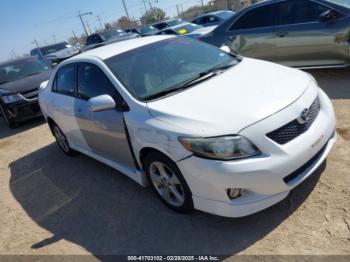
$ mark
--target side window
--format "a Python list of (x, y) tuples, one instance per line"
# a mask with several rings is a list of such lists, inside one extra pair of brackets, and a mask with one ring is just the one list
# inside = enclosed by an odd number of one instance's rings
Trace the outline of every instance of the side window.
[(58, 72), (55, 79), (55, 82), (53, 90), (58, 93), (66, 95), (70, 95), (72, 96), (74, 95), (75, 85), (75, 66), (73, 63), (72, 65), (68, 65), (61, 68)]
[(314, 22), (319, 21), (321, 13), (322, 13), (330, 9), (329, 8), (314, 2), (307, 0), (293, 0), (289, 1), (283, 2), (279, 4), (279, 10), (280, 18), (278, 23), (279, 25), (296, 24), (301, 23)]
[(32, 50), (31, 52), (31, 56), (39, 56), (39, 54), (37, 50)]
[(82, 99), (88, 100), (89, 99), (97, 96), (106, 94), (114, 97), (117, 95), (117, 91), (113, 85), (106, 76), (103, 71), (96, 66), (88, 63), (84, 63), (79, 65), (78, 70), (78, 97)]
[(217, 17), (213, 16), (209, 16), (208, 19), (209, 19), (209, 23), (214, 23), (219, 21), (219, 19)]
[(244, 14), (234, 23), (230, 29), (231, 30), (251, 29), (254, 28), (269, 27), (274, 26), (274, 19), (275, 15), (274, 13), (275, 5), (269, 4), (271, 5), (267, 5), (255, 8), (248, 11)]

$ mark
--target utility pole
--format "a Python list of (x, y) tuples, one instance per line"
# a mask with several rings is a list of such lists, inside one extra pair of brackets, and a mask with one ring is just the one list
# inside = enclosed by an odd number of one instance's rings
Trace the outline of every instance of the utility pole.
[(125, 0), (122, 0), (125, 12), (128, 19), (129, 21), (130, 19), (129, 14), (127, 8), (126, 3), (125, 5)]
[(179, 18), (180, 16), (179, 7), (178, 3), (176, 6), (178, 15)]
[(31, 42), (35, 44), (37, 48), (39, 48), (39, 44), (37, 40), (35, 39), (33, 40), (35, 41)]
[(145, 12), (147, 12), (147, 9), (146, 0), (142, 0), (142, 1), (144, 5)]
[(98, 14), (97, 18), (101, 27), (101, 31), (102, 30), (104, 29), (102, 24), (100, 16)]
[(84, 31), (87, 37), (89, 34), (89, 33), (83, 19), (83, 16), (90, 15), (92, 15), (92, 12), (83, 13), (83, 15), (79, 10), (79, 15), (76, 17), (79, 17), (83, 27)]
[(53, 36), (54, 43), (57, 43), (57, 40), (55, 34), (51, 35)]
[(72, 31), (73, 35), (77, 42), (78, 42), (78, 39), (73, 29)]
[(204, 9), (204, 5), (203, 0), (201, 0), (202, 9)]
[(87, 21), (86, 24), (88, 35), (90, 35), (92, 31), (91, 30), (90, 25)]
[(150, 9), (154, 9), (153, 8), (151, 1), (152, 0), (147, 1), (149, 2)]

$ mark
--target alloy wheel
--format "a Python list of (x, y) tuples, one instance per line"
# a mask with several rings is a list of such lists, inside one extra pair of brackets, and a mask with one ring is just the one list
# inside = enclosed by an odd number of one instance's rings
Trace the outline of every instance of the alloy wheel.
[(70, 148), (69, 147), (68, 143), (65, 136), (64, 135), (61, 131), (56, 125), (54, 128), (54, 133), (57, 141), (59, 145), (64, 152), (68, 153)]
[(180, 181), (174, 172), (168, 167), (164, 164), (156, 161), (157, 162), (152, 162), (149, 168), (149, 172), (151, 181), (156, 190), (161, 197), (169, 204), (176, 207), (179, 207), (183, 205), (185, 200), (185, 193)]

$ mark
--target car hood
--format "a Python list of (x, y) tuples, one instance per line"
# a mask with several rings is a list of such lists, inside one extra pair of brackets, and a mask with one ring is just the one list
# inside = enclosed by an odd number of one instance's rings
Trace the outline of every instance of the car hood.
[(41, 83), (46, 81), (49, 80), (52, 70), (50, 69), (51, 70), (46, 70), (43, 72), (37, 75), (30, 76), (19, 80), (10, 82), (0, 85), (0, 94), (11, 94), (24, 92), (32, 90), (40, 87)]
[(312, 80), (310, 76), (299, 70), (285, 67), (275, 64), (254, 59), (244, 58), (239, 64), (219, 75), (179, 93), (158, 100), (152, 101), (147, 103), (148, 109), (151, 115), (160, 120), (179, 127), (193, 135), (204, 136), (212, 136), (230, 134), (238, 134), (242, 129), (276, 113), (296, 101), (305, 91), (311, 85)]
[(216, 24), (215, 26), (209, 26), (201, 28), (198, 29), (188, 34), (189, 35), (194, 34), (199, 35), (203, 35), (209, 33), (215, 29), (216, 28), (217, 28)]

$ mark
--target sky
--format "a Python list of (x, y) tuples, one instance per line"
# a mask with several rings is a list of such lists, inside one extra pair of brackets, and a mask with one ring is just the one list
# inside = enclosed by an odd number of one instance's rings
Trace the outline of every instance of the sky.
[[(55, 42), (64, 41), (73, 36), (73, 30), (77, 36), (84, 33), (80, 20), (77, 16), (80, 10), (83, 13), (92, 11), (93, 15), (84, 16), (84, 20), (88, 23), (92, 31), (101, 28), (97, 16), (100, 16), (102, 23), (115, 21), (120, 17), (125, 15), (122, 0), (0, 0), (0, 33), (1, 37), (0, 50), (0, 62), (11, 58), (10, 52), (14, 52), (17, 56), (29, 53), (31, 49), (35, 47), (34, 38), (42, 45), (51, 44)], [(200, 0), (150, 0), (152, 5), (161, 8), (171, 17), (177, 14), (176, 5), (181, 3), (184, 10), (190, 6), (200, 4)], [(130, 16), (138, 20), (144, 12), (145, 8), (142, 0), (125, 0)], [(146, 0), (146, 5), (149, 9), (149, 0)], [(209, 0), (204, 0), (205, 4)]]

